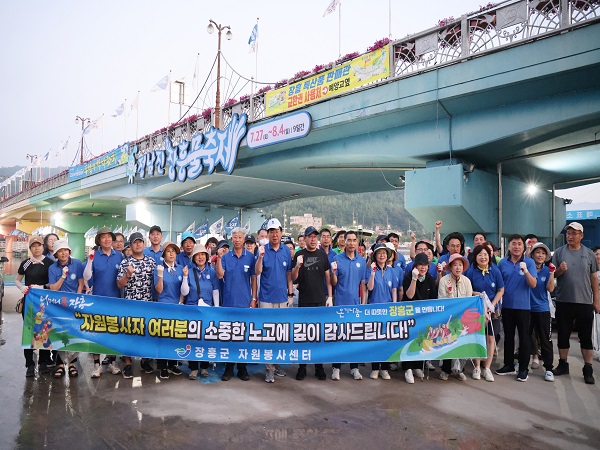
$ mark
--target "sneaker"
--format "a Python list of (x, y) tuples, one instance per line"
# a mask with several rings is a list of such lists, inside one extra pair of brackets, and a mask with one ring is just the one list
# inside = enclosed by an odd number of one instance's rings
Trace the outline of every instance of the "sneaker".
[(296, 376), (296, 380), (301, 381), (302, 379), (303, 381), (306, 376), (306, 370), (304, 367), (300, 367), (297, 372)]
[(226, 368), (221, 378), (222, 381), (229, 381), (233, 376), (233, 367), (226, 367)]
[(435, 371), (436, 367), (430, 362), (432, 361), (426, 361), (425, 364), (425, 368), (431, 371)]
[(207, 369), (200, 369), (200, 377), (203, 378), (207, 378), (209, 377), (209, 373)]
[(483, 371), (483, 376), (485, 380), (486, 381), (490, 382), (494, 382), (495, 380), (491, 370), (488, 368), (484, 368)]
[(38, 365), (38, 368), (39, 374), (44, 375), (50, 374), (50, 369), (49, 369), (47, 364), (43, 363), (42, 363)]
[(473, 370), (472, 374), (472, 378), (475, 380), (480, 380), (481, 378), (481, 371), (480, 367), (475, 367)]
[(168, 372), (174, 375), (178, 376), (182, 374), (182, 372), (178, 367), (177, 365), (174, 365), (168, 368)]
[(161, 369), (160, 368), (160, 373), (159, 377), (162, 379), (167, 379), (170, 377), (169, 372), (169, 370), (165, 368)]
[(94, 364), (94, 369), (92, 373), (91, 378), (99, 378), (102, 374), (102, 368), (100, 363), (99, 362)]
[(406, 370), (404, 375), (405, 377), (406, 382), (409, 384), (414, 384), (414, 380), (413, 373), (411, 369), (407, 369), (409, 370)]
[(356, 380), (361, 380), (363, 379), (362, 375), (359, 370), (358, 368), (355, 368), (351, 370), (351, 373), (355, 381)]
[(29, 366), (27, 366), (26, 375), (26, 377), (34, 377), (35, 375), (35, 366), (33, 365)]
[(338, 368), (333, 368), (331, 378), (333, 380), (339, 381), (340, 379), (340, 369)]
[(442, 371), (439, 376), (439, 379), (445, 381), (447, 381), (449, 377), (448, 373)]
[(143, 360), (140, 365), (142, 370), (147, 374), (151, 374), (155, 371), (154, 370), (149, 361), (150, 360)]
[(569, 363), (561, 359), (560, 358), (558, 366), (552, 371), (555, 376), (566, 375), (570, 374), (569, 373)]
[(382, 379), (385, 380), (390, 380), (391, 378), (388, 371), (386, 370), (380, 370), (379, 373)]
[(582, 370), (583, 371), (584, 381), (587, 384), (595, 384), (595, 380), (593, 376), (593, 369), (591, 364), (585, 364)]
[(517, 372), (514, 367), (515, 366), (508, 366), (506, 365), (501, 368), (495, 371), (495, 373), (502, 376), (507, 375), (515, 375), (518, 373)]
[(373, 379), (378, 379), (379, 375), (379, 370), (372, 370), (370, 374), (370, 378)]
[(198, 375), (198, 370), (191, 370), (188, 376), (188, 379), (192, 380), (196, 380)]
[(532, 361), (531, 366), (532, 369), (538, 369), (540, 366), (540, 362), (538, 357), (534, 357)]
[(282, 377), (286, 377), (287, 375), (287, 374), (282, 368), (278, 367), (276, 367), (274, 372), (275, 376)]
[(316, 370), (315, 375), (318, 379), (318, 380), (322, 381), (326, 380), (327, 377), (326, 376), (325, 370), (322, 368)]
[(133, 374), (132, 367), (130, 364), (126, 364), (128, 365), (125, 365), (122, 373), (124, 378), (126, 379), (130, 379), (133, 378)]
[(108, 356), (106, 356), (102, 361), (102, 365), (107, 365), (111, 363), (111, 358)]
[(455, 374), (456, 378), (460, 381), (465, 381), (467, 379), (464, 373), (462, 372), (456, 372)]
[(544, 379), (545, 381), (554, 382), (554, 374), (552, 373), (553, 372), (549, 370), (545, 372)]
[(414, 369), (413, 372), (414, 376), (416, 376), (418, 378), (422, 379), (424, 378), (424, 374), (422, 369)]
[(251, 378), (250, 377), (246, 368), (244, 367), (242, 368), (238, 368), (238, 372), (237, 374), (238, 378), (242, 380), (243, 381), (247, 381)]
[(111, 362), (107, 367), (107, 372), (109, 372), (115, 375), (120, 374), (121, 372), (120, 368), (117, 366), (116, 361), (115, 362)]
[(274, 379), (275, 375), (274, 370), (268, 370), (266, 371), (265, 382), (270, 383), (274, 383)]
[(527, 381), (528, 377), (528, 370), (526, 369), (519, 371), (517, 377), (517, 381), (523, 382)]

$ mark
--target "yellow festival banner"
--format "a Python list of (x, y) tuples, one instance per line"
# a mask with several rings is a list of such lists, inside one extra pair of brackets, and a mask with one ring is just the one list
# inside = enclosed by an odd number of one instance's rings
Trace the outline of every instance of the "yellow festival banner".
[(266, 117), (303, 107), (315, 102), (327, 99), (378, 80), (387, 78), (390, 73), (390, 45), (386, 44), (383, 48), (361, 55), (330, 70), (302, 80), (281, 88), (266, 92)]

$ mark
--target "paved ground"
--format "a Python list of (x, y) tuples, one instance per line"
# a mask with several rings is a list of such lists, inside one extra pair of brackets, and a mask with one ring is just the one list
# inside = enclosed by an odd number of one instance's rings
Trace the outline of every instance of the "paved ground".
[[(215, 448), (306, 448), (310, 449), (421, 448), (427, 449), (448, 448), (472, 449), (483, 448), (600, 448), (600, 376), (596, 385), (585, 385), (581, 374), (582, 362), (576, 339), (572, 341), (571, 376), (558, 377), (555, 383), (544, 382), (542, 368), (531, 372), (529, 381), (520, 384), (512, 377), (496, 377), (496, 382), (475, 381), (469, 377), (466, 382), (437, 380), (438, 370), (427, 380), (410, 385), (405, 383), (401, 372), (393, 372), (390, 381), (368, 379), (371, 366), (360, 367), (365, 380), (355, 382), (344, 365), (342, 381), (317, 381), (309, 367), (309, 376), (302, 382), (295, 381), (296, 366), (286, 366), (289, 375), (271, 384), (264, 383), (264, 365), (250, 365), (251, 379), (248, 383), (235, 378), (228, 382), (218, 381), (223, 368), (219, 365), (207, 383), (189, 380), (184, 376), (161, 380), (154, 375), (139, 374), (139, 365), (134, 368), (135, 379), (125, 380), (120, 376), (105, 374), (99, 379), (90, 379), (92, 362), (85, 354), (82, 358), (79, 378), (55, 380), (49, 375), (26, 379), (22, 351), (19, 347), (22, 318), (13, 311), (19, 292), (13, 287), (8, 287), (4, 303), (3, 323), (0, 327), (2, 368), (0, 372), (0, 449), (73, 448)], [(600, 374), (600, 363), (594, 362), (595, 373)]]

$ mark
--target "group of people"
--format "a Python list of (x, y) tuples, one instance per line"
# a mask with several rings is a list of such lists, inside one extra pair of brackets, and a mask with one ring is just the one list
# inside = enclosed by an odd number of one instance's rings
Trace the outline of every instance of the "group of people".
[[(361, 244), (356, 230), (342, 230), (333, 235), (329, 228), (306, 227), (297, 248), (291, 239), (283, 236), (280, 221), (272, 217), (254, 238), (239, 227), (231, 232), (231, 242), (209, 238), (205, 245), (198, 243), (192, 233), (184, 232), (180, 243), (164, 242), (161, 227), (150, 227), (148, 248), (142, 233), (134, 232), (128, 238), (105, 227), (98, 230), (95, 240), (96, 246), (84, 263), (72, 257), (68, 242), (55, 235), (30, 238), (29, 245), (31, 255), (19, 268), (16, 284), (25, 294), (31, 286), (53, 290), (193, 306), (255, 308), (314, 307), (339, 306), (462, 297), (480, 295), (485, 299), (487, 359), (473, 361), (472, 378), (494, 381), (491, 366), (501, 326), (504, 330), (504, 362), (495, 374), (516, 376), (517, 381), (527, 381), (531, 355), (532, 368), (539, 367), (538, 342), (545, 370), (544, 379), (552, 382), (555, 376), (569, 374), (568, 358), (570, 333), (575, 320), (584, 362), (583, 375), (586, 383), (594, 384), (592, 364), (592, 327), (595, 313), (600, 313), (598, 265), (600, 261), (600, 249), (591, 250), (582, 245), (583, 226), (575, 221), (565, 227), (567, 244), (553, 252), (534, 236), (509, 236), (507, 257), (500, 258), (483, 232), (475, 234), (472, 251), (466, 245), (464, 237), (460, 232), (451, 232), (441, 241), (441, 221), (437, 221), (435, 243), (413, 237), (410, 264), (398, 250), (399, 236), (394, 233), (379, 236), (368, 252)], [(54, 377), (77, 377), (76, 354), (39, 350), (38, 369), (40, 373), (49, 373), (54, 364)], [(406, 382), (411, 384), (427, 370), (436, 370), (431, 361), (401, 361)], [(559, 362), (554, 368), (551, 332), (551, 303), (549, 293), (556, 294)], [(99, 355), (91, 355), (94, 361), (93, 378), (101, 377), (104, 364), (112, 374), (122, 373), (115, 357), (108, 354), (101, 363)], [(466, 379), (461, 361), (443, 360), (439, 378), (446, 381), (452, 373), (461, 381)], [(176, 360), (156, 360), (160, 378), (183, 374)], [(370, 378), (390, 379), (391, 362), (371, 362)], [(189, 361), (189, 378), (208, 377), (209, 362)], [(273, 384), (276, 376), (286, 376), (285, 370), (278, 365), (266, 364), (265, 381)], [(33, 349), (25, 349), (26, 376), (35, 376)], [(132, 358), (124, 356), (122, 371), (124, 378), (133, 378)], [(234, 375), (235, 363), (226, 363), (221, 379), (228, 382)], [(245, 381), (250, 379), (245, 363), (237, 363), (237, 377)], [(315, 364), (314, 374), (320, 380), (327, 380), (324, 364)], [(350, 374), (356, 380), (362, 379), (358, 363), (350, 363)], [(151, 359), (140, 360), (141, 371), (154, 373)], [(340, 380), (341, 363), (332, 363), (331, 379)], [(299, 364), (295, 379), (302, 380), (307, 376), (307, 364)], [(515, 364), (515, 332), (518, 336), (518, 360)]]

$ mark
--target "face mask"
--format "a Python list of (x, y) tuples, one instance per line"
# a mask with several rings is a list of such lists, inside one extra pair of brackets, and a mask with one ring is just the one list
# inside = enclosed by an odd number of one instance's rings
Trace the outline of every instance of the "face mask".
[(421, 276), (423, 277), (418, 277), (418, 281), (421, 282), (423, 282), (425, 280), (426, 276)]
[(270, 241), (266, 238), (264, 238), (259, 240), (259, 244), (263, 246), (267, 245), (269, 242)]

